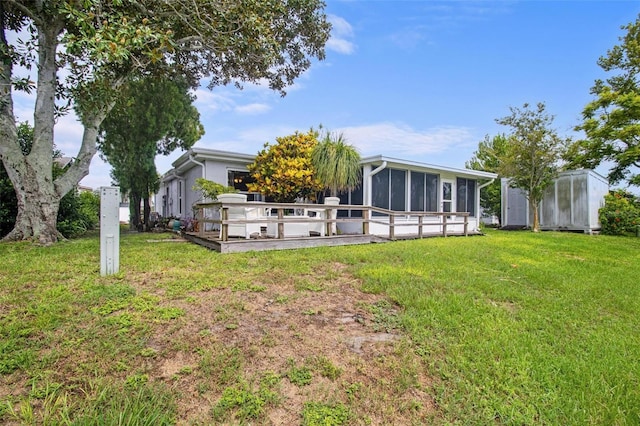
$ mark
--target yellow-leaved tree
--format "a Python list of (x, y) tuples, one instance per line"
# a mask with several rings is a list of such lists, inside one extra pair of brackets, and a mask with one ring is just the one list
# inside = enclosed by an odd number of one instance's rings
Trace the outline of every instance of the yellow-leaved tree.
[(292, 135), (276, 138), (276, 144), (265, 143), (264, 149), (259, 152), (254, 162), (248, 167), (251, 174), (255, 179), (254, 183), (248, 184), (249, 191), (258, 192), (272, 199), (276, 202), (294, 202), (300, 198), (314, 198), (316, 193), (323, 189), (315, 176), (315, 172), (311, 160), (311, 154), (314, 148), (318, 143), (318, 133), (312, 129), (305, 133), (296, 132)]

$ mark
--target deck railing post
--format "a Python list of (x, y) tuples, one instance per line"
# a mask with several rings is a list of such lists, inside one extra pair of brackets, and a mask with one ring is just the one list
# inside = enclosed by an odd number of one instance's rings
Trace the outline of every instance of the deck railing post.
[(332, 219), (333, 216), (332, 212), (334, 211), (330, 208), (326, 208), (324, 217), (325, 223), (324, 222), (325, 230), (325, 236), (332, 236), (332, 223), (328, 220)]
[(222, 220), (221, 229), (221, 240), (225, 242), (228, 241), (228, 225), (227, 221), (229, 216), (228, 207), (221, 206), (221, 222)]
[(198, 233), (199, 237), (204, 238), (205, 232), (204, 233), (205, 228), (205, 224), (203, 221), (205, 216), (204, 213), (204, 207), (198, 207), (196, 214), (196, 218), (198, 226)]
[(282, 207), (279, 207), (277, 210), (278, 223), (277, 224), (277, 238), (280, 239), (284, 239), (285, 235), (284, 234), (284, 224), (283, 220), (284, 216), (284, 212)]
[(464, 236), (468, 236), (468, 215), (465, 215), (464, 218)]
[(447, 215), (445, 214), (443, 214), (442, 217), (443, 218), (442, 223), (443, 237), (446, 237), (447, 235)]
[(424, 217), (421, 213), (418, 217), (418, 238), (422, 239), (423, 237), (423, 221)]
[(389, 215), (389, 239), (392, 240), (394, 239), (395, 231), (394, 227), (395, 221), (395, 215), (391, 213)]
[(362, 212), (363, 216), (363, 224), (362, 222), (363, 230), (363, 235), (369, 235), (370, 229), (370, 217), (371, 213), (369, 209), (367, 208), (363, 208)]

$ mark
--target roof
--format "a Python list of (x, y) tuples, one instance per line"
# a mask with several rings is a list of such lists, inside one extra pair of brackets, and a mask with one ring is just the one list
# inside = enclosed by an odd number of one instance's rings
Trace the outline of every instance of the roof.
[(199, 161), (206, 160), (215, 160), (239, 162), (243, 162), (250, 163), (254, 161), (256, 156), (255, 154), (247, 154), (227, 151), (203, 148), (191, 148), (171, 164), (176, 169), (184, 166), (193, 160)]
[[(256, 154), (249, 154), (204, 148), (191, 148), (172, 163), (173, 169), (165, 174), (165, 178), (171, 180), (175, 175), (174, 171), (178, 170), (182, 171), (190, 169), (202, 161), (211, 160), (243, 163), (247, 164), (251, 163), (255, 160)], [(495, 173), (465, 169), (455, 168), (399, 159), (395, 158), (379, 155), (360, 159), (362, 164), (380, 164), (386, 161), (388, 164), (406, 169), (411, 169), (423, 171), (430, 171), (435, 173), (444, 172), (449, 172), (461, 177), (467, 177), (475, 179), (494, 179), (499, 176)]]
[(494, 179), (499, 176), (495, 173), (467, 169), (463, 169), (437, 165), (400, 159), (379, 155), (361, 159), (361, 164), (380, 164), (386, 161), (388, 165), (401, 166), (399, 167), (406, 169), (411, 169), (423, 171), (442, 172), (450, 172), (462, 177), (470, 177), (476, 179)]

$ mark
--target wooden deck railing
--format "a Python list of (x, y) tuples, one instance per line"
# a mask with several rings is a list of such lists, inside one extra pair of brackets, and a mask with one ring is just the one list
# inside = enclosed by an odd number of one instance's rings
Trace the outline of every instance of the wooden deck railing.
[[(277, 224), (277, 233), (276, 238), (281, 239), (285, 238), (285, 223), (322, 223), (325, 237), (335, 234), (335, 223), (359, 223), (363, 234), (370, 234), (372, 224), (388, 226), (388, 239), (396, 239), (396, 228), (408, 226), (418, 227), (418, 238), (422, 238), (425, 233), (425, 229), (436, 227), (440, 230), (440, 234), (446, 237), (451, 226), (458, 225), (463, 225), (463, 235), (468, 236), (469, 212), (454, 212), (450, 213), (436, 212), (394, 211), (377, 207), (345, 204), (335, 205), (299, 203), (241, 202), (234, 203), (227, 202), (196, 203), (195, 208), (199, 236), (205, 237), (205, 224), (209, 223), (219, 225), (220, 231), (219, 238), (223, 241), (228, 241), (229, 235), (229, 226), (236, 225), (259, 224)], [(258, 209), (272, 213), (254, 218), (229, 218), (229, 210), (233, 208)], [(361, 217), (337, 217), (337, 211), (361, 212)], [(210, 218), (205, 214), (205, 210), (216, 210), (220, 212), (219, 218)], [(310, 217), (306, 215), (296, 215), (295, 212), (313, 211), (319, 215), (315, 217)], [(430, 217), (440, 218), (436, 221), (424, 221)], [(417, 224), (413, 219), (417, 217)]]

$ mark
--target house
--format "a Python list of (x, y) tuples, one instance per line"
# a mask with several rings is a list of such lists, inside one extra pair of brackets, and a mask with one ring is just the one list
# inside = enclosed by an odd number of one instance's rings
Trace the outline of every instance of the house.
[[(454, 218), (456, 212), (469, 212), (469, 231), (477, 231), (480, 226), (480, 212), (479, 197), (480, 189), (496, 179), (497, 175), (493, 173), (440, 166), (382, 156), (362, 158), (362, 183), (357, 189), (340, 195), (341, 204), (373, 206), (394, 211), (415, 212), (451, 212)], [(172, 163), (173, 168), (162, 177), (156, 201), (159, 213), (165, 217), (194, 218), (192, 206), (203, 200), (201, 194), (193, 190), (196, 178), (203, 178), (236, 188), (239, 192), (247, 194), (249, 201), (264, 201), (260, 194), (248, 193), (246, 184), (251, 181), (247, 166), (255, 160), (254, 155), (199, 148), (192, 148)], [(338, 217), (356, 217), (363, 212), (355, 210), (339, 210)], [(357, 232), (348, 227), (354, 223), (338, 223), (340, 231), (346, 233)], [(407, 225), (406, 233), (417, 232)]]
[[(579, 231), (589, 233), (600, 229), (598, 210), (604, 206), (604, 198), (610, 189), (606, 178), (592, 170), (573, 170), (560, 173), (545, 193), (539, 207), (540, 230), (556, 230)], [(508, 179), (504, 178), (501, 180), (502, 198), (502, 219), (504, 228), (518, 228), (531, 227), (533, 222), (533, 213), (523, 191), (518, 188), (510, 188)]]

